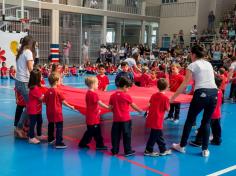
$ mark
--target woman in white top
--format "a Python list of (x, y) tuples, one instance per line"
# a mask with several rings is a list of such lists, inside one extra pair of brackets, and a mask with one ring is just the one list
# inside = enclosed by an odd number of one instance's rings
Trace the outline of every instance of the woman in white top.
[(195, 88), (194, 93), (189, 109), (186, 121), (184, 127), (182, 136), (180, 144), (173, 144), (172, 148), (180, 152), (185, 153), (185, 146), (187, 145), (187, 141), (193, 125), (195, 122), (198, 114), (204, 109), (203, 117), (201, 123), (200, 129), (203, 135), (202, 140), (202, 156), (206, 157), (209, 156), (208, 143), (209, 143), (210, 125), (211, 117), (213, 113), (216, 106), (217, 100), (217, 87), (215, 83), (214, 72), (212, 65), (207, 61), (203, 59), (205, 54), (203, 48), (197, 45), (192, 47), (191, 51), (191, 55), (192, 63), (188, 66), (187, 71), (185, 78), (183, 82), (179, 88), (171, 98), (170, 103), (173, 103), (176, 98), (183, 92), (186, 86), (187, 86), (191, 79), (193, 79), (195, 83)]
[[(16, 57), (16, 66), (17, 70), (16, 74), (15, 87), (18, 92), (23, 96), (25, 102), (27, 103), (28, 101), (28, 96), (29, 92), (28, 85), (30, 74), (30, 73), (33, 69), (35, 55), (35, 53), (36, 55), (34, 46), (35, 42), (32, 37), (33, 36), (25, 36), (21, 41), (21, 46)], [(25, 121), (28, 117), (28, 116), (25, 109), (22, 114), (17, 124), (16, 133), (19, 137), (25, 137), (25, 136), (22, 129)]]

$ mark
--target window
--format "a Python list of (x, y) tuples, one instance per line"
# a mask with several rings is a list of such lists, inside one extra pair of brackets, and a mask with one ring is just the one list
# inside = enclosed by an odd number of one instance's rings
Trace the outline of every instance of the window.
[(144, 36), (144, 42), (146, 45), (147, 41), (147, 31), (145, 31)]
[(106, 41), (108, 43), (114, 43), (115, 41), (115, 31), (113, 30), (107, 30)]
[(171, 3), (176, 3), (178, 1), (176, 0), (162, 0), (162, 4)]

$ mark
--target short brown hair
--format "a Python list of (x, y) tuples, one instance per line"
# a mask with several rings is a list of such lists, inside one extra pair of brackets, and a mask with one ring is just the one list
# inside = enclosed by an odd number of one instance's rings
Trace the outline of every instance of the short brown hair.
[(56, 72), (53, 72), (49, 75), (48, 80), (50, 85), (53, 86), (55, 85), (58, 80), (59, 82), (60, 76), (60, 74)]
[(88, 87), (92, 87), (90, 86), (95, 83), (95, 82), (99, 80), (94, 76), (88, 76), (90, 77), (86, 77), (85, 79), (85, 83)]
[(157, 84), (157, 88), (161, 91), (166, 90), (168, 86), (168, 83), (166, 79), (164, 78), (162, 78), (158, 80)]
[(224, 74), (225, 73), (225, 69), (224, 68), (220, 68), (219, 71), (220, 74)]

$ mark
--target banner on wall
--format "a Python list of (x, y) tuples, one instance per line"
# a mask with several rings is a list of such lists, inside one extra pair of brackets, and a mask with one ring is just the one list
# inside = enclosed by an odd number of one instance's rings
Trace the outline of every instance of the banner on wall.
[(0, 62), (1, 62), (5, 61), (8, 68), (13, 65), (16, 66), (16, 59), (17, 51), (20, 45), (20, 39), (28, 35), (27, 34), (27, 33), (22, 32), (20, 33), (12, 33), (8, 32), (0, 31)]

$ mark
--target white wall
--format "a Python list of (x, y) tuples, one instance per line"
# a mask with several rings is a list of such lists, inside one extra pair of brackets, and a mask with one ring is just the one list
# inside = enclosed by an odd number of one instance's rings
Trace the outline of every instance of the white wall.
[(216, 0), (199, 0), (198, 2), (197, 9), (197, 13), (198, 23), (197, 21), (198, 29), (198, 30), (200, 34), (203, 30), (207, 29), (208, 21), (208, 16), (210, 11), (214, 11), (215, 13), (216, 9)]
[[(183, 30), (184, 34), (186, 37), (185, 41), (188, 42), (187, 39), (188, 38), (189, 38), (191, 27), (192, 29), (193, 25), (197, 24), (197, 21), (196, 16), (191, 16), (193, 17), (180, 17), (162, 18), (160, 20), (160, 24), (159, 39), (161, 40), (161, 37), (165, 34), (167, 34), (172, 37), (174, 33), (175, 34), (178, 34), (181, 29)], [(159, 45), (160, 43), (161, 41), (159, 41)]]

